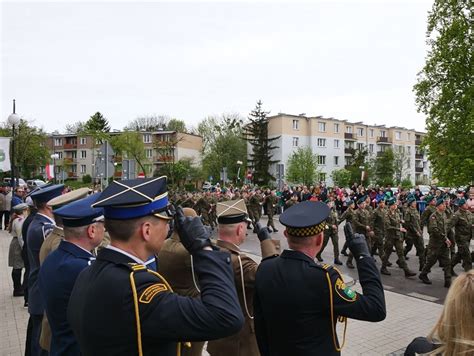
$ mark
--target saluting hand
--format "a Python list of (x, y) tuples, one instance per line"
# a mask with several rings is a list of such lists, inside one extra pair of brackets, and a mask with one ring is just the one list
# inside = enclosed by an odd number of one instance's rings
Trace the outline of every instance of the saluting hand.
[(188, 251), (191, 254), (203, 249), (203, 248), (212, 246), (210, 239), (210, 233), (208, 229), (206, 229), (202, 222), (200, 217), (186, 217), (180, 205), (176, 209), (175, 219), (176, 229), (180, 238), (180, 240), (183, 245)]
[(260, 223), (257, 223), (256, 226), (257, 232), (257, 236), (260, 242), (261, 242), (267, 239), (271, 239), (271, 237), (268, 227), (262, 227)]

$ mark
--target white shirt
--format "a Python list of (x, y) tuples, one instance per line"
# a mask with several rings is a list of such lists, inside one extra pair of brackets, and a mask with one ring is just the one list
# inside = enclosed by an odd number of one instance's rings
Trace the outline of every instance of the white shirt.
[(110, 245), (109, 245), (105, 247), (105, 248), (113, 250), (127, 256), (128, 257), (132, 259), (139, 264), (146, 265), (144, 264), (146, 263), (137, 257), (117, 247)]

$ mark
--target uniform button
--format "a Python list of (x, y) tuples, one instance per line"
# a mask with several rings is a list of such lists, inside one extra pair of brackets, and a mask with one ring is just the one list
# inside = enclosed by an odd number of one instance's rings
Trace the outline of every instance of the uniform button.
[(227, 257), (226, 260), (227, 263), (230, 263), (230, 257)]

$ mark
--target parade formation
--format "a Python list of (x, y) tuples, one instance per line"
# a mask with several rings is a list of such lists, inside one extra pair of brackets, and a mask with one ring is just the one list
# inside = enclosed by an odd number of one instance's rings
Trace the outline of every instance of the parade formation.
[[(13, 297), (23, 296), (30, 315), (26, 345), (28, 355), (91, 355), (120, 354), (201, 355), (205, 348), (210, 355), (291, 355), (295, 349), (305, 354), (339, 355), (345, 341), (340, 342), (335, 327), (338, 320), (343, 322), (350, 318), (371, 321), (382, 321), (387, 314), (380, 274), (391, 276), (391, 254), (396, 253), (396, 265), (403, 270), (406, 278), (418, 277), (421, 283), (432, 284), (428, 276), (437, 261), (444, 272), (444, 287), (449, 288), (455, 274), (454, 267), (461, 262), (466, 273), (472, 269), (472, 252), (469, 247), (473, 233), (474, 187), (454, 190), (432, 188), (425, 196), (417, 187), (412, 190), (356, 186), (327, 188), (322, 182), (311, 187), (285, 185), (281, 191), (246, 185), (238, 188), (213, 186), (201, 192), (168, 191), (165, 177), (112, 182), (102, 193), (86, 188), (71, 190), (63, 185), (48, 184), (28, 192), (18, 187), (13, 195), (3, 186), (1, 198), (14, 200), (11, 216), (6, 223), (12, 235), (9, 264), (12, 269)], [(344, 264), (342, 256), (347, 256), (345, 263), (349, 269), (357, 268), (363, 295), (346, 286), (337, 266)], [(260, 265), (238, 247), (254, 232), (260, 244), (262, 261)], [(419, 273), (409, 269), (405, 259), (414, 246), (418, 257)], [(274, 222), (276, 215), (283, 226), (289, 249), (282, 251), (280, 237)], [(332, 242), (334, 265), (323, 263), (322, 251)], [(339, 246), (339, 225), (344, 222), (344, 247)], [(429, 236), (428, 244), (423, 241), (423, 229), (426, 225)]]

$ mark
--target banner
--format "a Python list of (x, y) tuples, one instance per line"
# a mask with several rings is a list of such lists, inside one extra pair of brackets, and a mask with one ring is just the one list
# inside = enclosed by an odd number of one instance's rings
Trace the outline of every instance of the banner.
[(54, 177), (54, 165), (50, 164), (47, 164), (45, 170), (46, 179), (48, 180), (52, 180)]
[(10, 142), (11, 138), (7, 137), (0, 137), (0, 172), (11, 171), (11, 166), (9, 153), (10, 151)]

